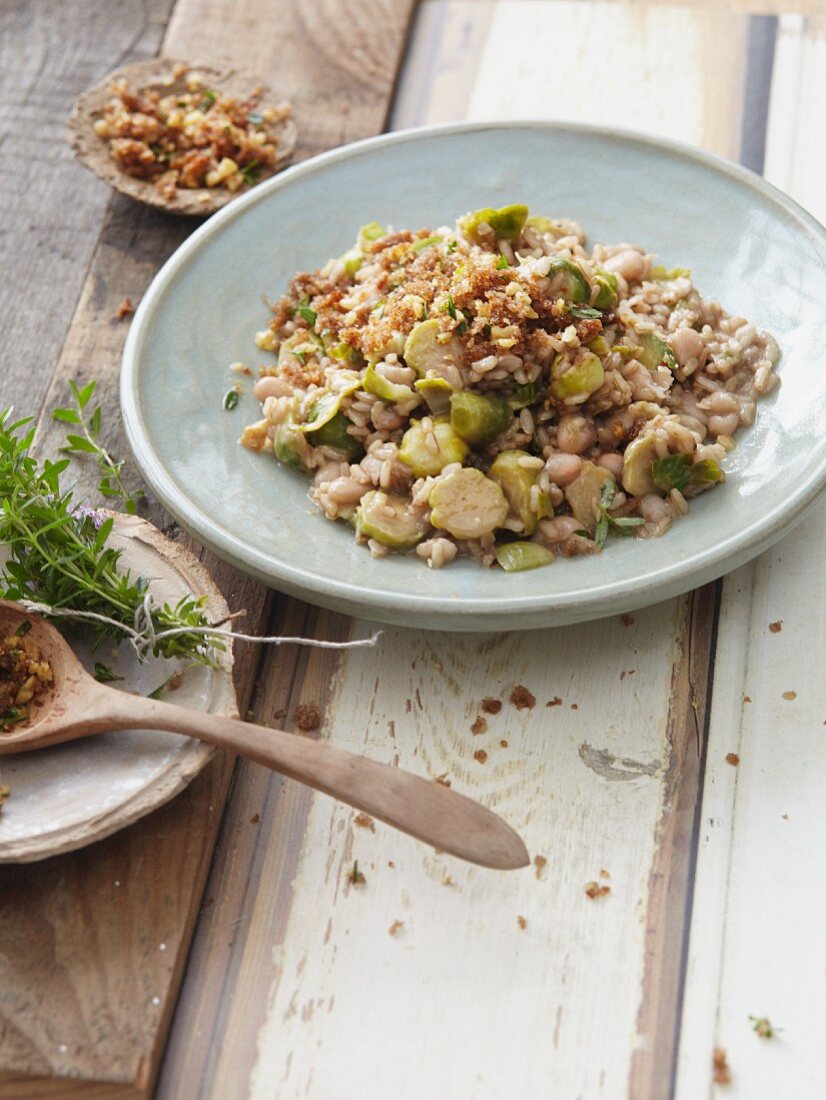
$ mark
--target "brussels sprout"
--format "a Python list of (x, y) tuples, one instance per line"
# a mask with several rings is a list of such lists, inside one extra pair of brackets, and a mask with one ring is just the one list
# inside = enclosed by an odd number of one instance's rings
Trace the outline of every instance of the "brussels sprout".
[(657, 486), (653, 477), (652, 468), (653, 462), (658, 458), (654, 437), (650, 435), (641, 435), (629, 443), (623, 455), (624, 460), (622, 474), (622, 482), (625, 489), (632, 496), (641, 497), (647, 494), (657, 492)]
[(565, 490), (565, 496), (575, 517), (585, 530), (593, 534), (600, 516), (599, 504), (605, 484), (614, 480), (609, 471), (590, 462), (585, 462), (579, 475)]
[(589, 351), (581, 353), (573, 365), (559, 355), (552, 366), (552, 379), (550, 390), (553, 396), (560, 400), (575, 396), (592, 394), (602, 386), (605, 378), (603, 365), (597, 355)]
[(662, 364), (673, 370), (678, 370), (678, 364), (673, 352), (666, 342), (658, 334), (651, 332), (647, 332), (640, 335), (641, 350), (636, 349), (637, 357), (647, 369), (653, 372)]
[(307, 439), (315, 446), (324, 446), (340, 450), (350, 462), (358, 460), (364, 453), (363, 445), (346, 430), (353, 423), (346, 417), (344, 413), (339, 411), (318, 429), (312, 432), (305, 431), (307, 426), (303, 426)]
[(536, 387), (535, 383), (529, 383), (516, 386), (506, 399), (510, 408), (515, 411), (533, 404), (536, 399)]
[(526, 225), (543, 233), (551, 233), (556, 239), (564, 235), (565, 230), (550, 218), (542, 215), (530, 215), (526, 220)]
[(547, 494), (540, 492), (536, 511), (531, 506), (532, 490), (541, 472), (541, 467), (537, 468), (533, 465), (522, 465), (520, 460), (532, 458), (526, 451), (516, 449), (501, 452), (490, 467), (489, 478), (498, 484), (502, 489), (509, 505), (509, 510), (522, 522), (524, 534), (529, 535), (534, 533), (539, 519), (552, 514), (553, 510)]
[(547, 565), (555, 560), (554, 554), (547, 548), (537, 543), (525, 541), (517, 541), (502, 545), (496, 549), (494, 553), (498, 563), (504, 571), (509, 572), (523, 571)]
[(607, 341), (601, 334), (590, 341), (587, 345), (591, 351), (598, 355), (606, 355), (612, 350)]
[(476, 539), (489, 534), (504, 522), (508, 513), (508, 504), (500, 487), (475, 468), (460, 468), (436, 483), (430, 493), (431, 522), (434, 527), (446, 530), (456, 538), (465, 539)]
[(606, 310), (613, 306), (617, 298), (617, 277), (613, 273), (598, 269), (594, 276), (594, 283), (599, 288), (593, 304), (597, 309)]
[(576, 303), (587, 302), (590, 297), (590, 287), (580, 268), (572, 261), (566, 257), (554, 256), (551, 261), (547, 276), (551, 282), (551, 295), (560, 296), (568, 301)]
[(485, 396), (467, 391), (459, 391), (450, 398), (450, 423), (456, 434), (472, 447), (483, 446), (495, 439), (512, 423), (513, 415), (508, 403), (502, 398), (492, 395)]
[(273, 452), (276, 458), (284, 464), (299, 470), (306, 471), (310, 470), (310, 447), (304, 435), (291, 418), (275, 426), (272, 433)]
[(364, 256), (360, 249), (356, 248), (351, 248), (338, 259), (343, 265), (345, 273), (352, 278), (360, 268), (364, 261)]
[(406, 385), (394, 383), (378, 373), (374, 364), (370, 363), (366, 371), (362, 384), (364, 391), (375, 395), (387, 403), (395, 404), (408, 401), (416, 396), (413, 390)]
[(414, 383), (414, 389), (423, 396), (431, 412), (437, 416), (443, 416), (449, 413), (451, 395), (455, 392), (453, 388), (446, 380), (430, 373), (426, 378), (420, 379)]
[(372, 539), (394, 550), (406, 550), (415, 547), (423, 538), (426, 528), (423, 518), (412, 513), (406, 500), (400, 496), (373, 490), (364, 495), (360, 502), (353, 521), (357, 534), (365, 538)]
[(656, 265), (651, 272), (651, 278), (656, 281), (670, 281), (682, 277), (690, 277), (692, 272), (687, 268), (679, 268), (667, 269), (661, 265)]
[(417, 323), (413, 328), (405, 340), (403, 355), (405, 362), (422, 378), (431, 373), (443, 377), (447, 368), (457, 366), (462, 354), (462, 345), (454, 335), (444, 342), (437, 338), (441, 332), (438, 319), (433, 318)]
[(723, 471), (715, 460), (704, 460), (694, 463), (691, 455), (687, 453), (678, 453), (655, 459), (651, 465), (651, 477), (657, 488), (667, 492), (674, 488), (682, 492), (690, 485), (713, 484), (723, 478)]
[(386, 236), (387, 230), (377, 222), (373, 221), (362, 226), (359, 230), (356, 247), (362, 251), (366, 249), (367, 245)]
[(468, 453), (469, 447), (455, 432), (448, 421), (443, 418), (433, 419), (433, 434), (437, 443), (437, 450), (431, 451), (427, 444), (427, 434), (422, 426), (421, 422), (416, 422), (404, 433), (399, 448), (398, 459), (410, 467), (415, 477), (437, 476), (445, 466), (452, 463), (463, 462)]
[(528, 216), (528, 207), (521, 204), (512, 204), (498, 209), (484, 208), (478, 210), (459, 219), (459, 225), (464, 234), (470, 239), (479, 242), (479, 227), (483, 224), (489, 225), (493, 231), (497, 239), (513, 240), (519, 237)]

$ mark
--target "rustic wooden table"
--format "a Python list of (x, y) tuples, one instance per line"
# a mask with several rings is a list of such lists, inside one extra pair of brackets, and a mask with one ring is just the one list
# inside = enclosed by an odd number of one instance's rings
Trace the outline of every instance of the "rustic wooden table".
[[(288, 723), (298, 702), (316, 702), (324, 713), (320, 736), (451, 782), (501, 811), (521, 831), (537, 861), (525, 873), (497, 874), (455, 863), (383, 828), (358, 828), (352, 811), (253, 766), (220, 757), (174, 802), (123, 833), (75, 854), (0, 871), (0, 1096), (19, 1098), (362, 1098), (692, 1100), (713, 1095), (712, 1051), (725, 1047), (733, 1081), (717, 1093), (754, 1100), (826, 1096), (826, 956), (822, 794), (826, 765), (824, 581), (820, 563), (826, 516), (821, 506), (787, 540), (722, 582), (626, 618), (524, 636), (446, 636), (390, 629), (376, 650), (238, 652), (239, 705), (263, 722)], [(826, 4), (821, 0), (696, 0), (686, 5), (617, 0), (112, 0), (7, 0), (0, 6), (1, 404), (40, 414), (40, 452), (57, 448), (48, 410), (65, 399), (68, 380), (97, 378), (106, 396), (109, 443), (125, 450), (116, 407), (119, 358), (128, 325), (114, 316), (125, 294), (137, 301), (161, 263), (194, 227), (115, 196), (71, 160), (63, 125), (74, 95), (121, 63), (153, 54), (231, 62), (262, 72), (295, 104), (303, 156), (389, 128), (457, 119), (535, 115), (628, 127), (693, 143), (762, 171), (816, 215), (826, 217)], [(250, 608), (252, 628), (344, 638), (365, 626), (269, 593), (203, 553), (233, 607)], [(483, 696), (506, 701), (484, 734), (470, 732)], [(507, 701), (517, 683), (537, 697), (534, 708), (517, 709)], [(784, 1029), (772, 1040), (754, 1034), (750, 1013)], [(175, 538), (185, 536), (152, 504), (149, 516)], [(367, 879), (359, 888), (347, 882), (354, 858)], [(603, 898), (585, 896), (590, 879), (611, 888)]]

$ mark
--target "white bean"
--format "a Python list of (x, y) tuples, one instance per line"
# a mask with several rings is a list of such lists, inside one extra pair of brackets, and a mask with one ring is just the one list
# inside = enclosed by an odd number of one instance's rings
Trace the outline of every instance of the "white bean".
[(632, 249), (627, 249), (616, 254), (607, 259), (603, 265), (607, 270), (620, 274), (630, 282), (640, 281), (647, 276), (649, 268), (649, 259), (642, 253)]
[(581, 454), (594, 444), (597, 438), (596, 430), (592, 422), (580, 414), (566, 414), (560, 418), (557, 433), (557, 444), (561, 451), (571, 454)]
[(600, 456), (597, 460), (596, 464), (609, 470), (617, 482), (621, 480), (623, 468), (623, 455), (616, 453), (608, 453)]
[(545, 469), (551, 481), (561, 487), (565, 487), (577, 478), (582, 468), (582, 460), (579, 455), (566, 453), (551, 454), (545, 464)]
[(262, 402), (269, 397), (280, 397), (289, 395), (292, 391), (292, 387), (287, 380), (273, 376), (264, 376), (255, 383), (253, 391), (256, 399)]
[(681, 327), (669, 339), (670, 346), (680, 365), (684, 368), (692, 360), (703, 361), (705, 354), (705, 347), (701, 335), (691, 327)]
[(732, 412), (725, 415), (714, 415), (709, 418), (708, 427), (710, 433), (717, 436), (733, 436), (739, 426), (739, 412)]
[(539, 527), (542, 534), (548, 543), (563, 542), (577, 530), (581, 529), (581, 524), (572, 516), (561, 516), (551, 519), (540, 520)]
[(668, 503), (659, 496), (655, 494), (647, 494), (640, 499), (640, 512), (648, 523), (657, 523), (671, 515), (671, 511)]
[(327, 496), (332, 502), (343, 505), (356, 504), (367, 491), (370, 485), (360, 484), (350, 477), (339, 477), (328, 484), (326, 492)]

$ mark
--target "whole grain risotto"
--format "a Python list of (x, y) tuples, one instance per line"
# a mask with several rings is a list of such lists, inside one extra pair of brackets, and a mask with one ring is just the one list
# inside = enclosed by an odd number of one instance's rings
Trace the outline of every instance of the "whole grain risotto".
[(329, 520), (345, 519), (376, 557), (412, 550), (432, 568), (464, 555), (511, 572), (543, 565), (560, 553), (566, 557), (600, 551), (611, 536), (657, 537), (687, 512), (690, 499), (723, 481), (722, 463), (739, 427), (754, 422), (756, 399), (773, 389), (778, 348), (772, 337), (699, 295), (687, 270), (662, 268), (645, 249), (626, 243), (587, 247), (578, 223), (530, 215), (522, 204), (470, 213), (448, 228), (391, 231), (375, 223), (363, 226), (353, 249), (314, 272), (296, 274), (256, 345), (277, 355), (277, 363), (262, 368), (254, 393), (263, 405), (263, 419), (245, 430), (242, 443), (312, 475), (311, 497)]
[(153, 181), (163, 197), (171, 201), (177, 189), (224, 187), (231, 192), (255, 183), (263, 170), (274, 167), (278, 157), (278, 125), (290, 112), (288, 106), (260, 106), (260, 91), (241, 100), (205, 86), (201, 76), (180, 66), (174, 70), (169, 84), (184, 80), (186, 90), (162, 90), (155, 86), (132, 90), (125, 78), (112, 82), (112, 96), (93, 129), (108, 144), (111, 155), (125, 173), (137, 179)]

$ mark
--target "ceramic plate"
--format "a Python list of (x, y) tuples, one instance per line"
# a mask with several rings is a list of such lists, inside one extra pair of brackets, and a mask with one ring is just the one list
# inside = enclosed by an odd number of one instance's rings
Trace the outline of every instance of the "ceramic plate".
[[(197, 775), (215, 752), (209, 745), (164, 732), (135, 730), (110, 733), (38, 751), (0, 757), (0, 783), (11, 791), (0, 814), (0, 863), (32, 861), (79, 848), (114, 833), (169, 800)], [(226, 604), (198, 560), (140, 519), (120, 516), (110, 541), (123, 550), (123, 562), (133, 573), (151, 580), (151, 591), (160, 602), (174, 602), (190, 592), (206, 595), (209, 615), (215, 622), (227, 616)], [(231, 653), (225, 652), (214, 669), (198, 665), (185, 668), (180, 686), (165, 696), (171, 703), (232, 717), (236, 712)], [(87, 636), (72, 634), (72, 644), (90, 671), (101, 660), (123, 679), (113, 686), (146, 694), (160, 687), (180, 668), (177, 662), (152, 658), (141, 665), (128, 642), (117, 649), (93, 652)]]
[[(423, 627), (465, 630), (512, 629), (576, 622), (651, 604), (715, 578), (764, 550), (798, 520), (826, 482), (826, 377), (822, 365), (826, 336), (826, 230), (760, 177), (707, 154), (647, 137), (551, 123), (454, 125), (393, 134), (346, 147), (292, 168), (217, 214), (186, 241), (157, 276), (134, 318), (124, 357), (122, 404), (129, 440), (146, 478), (173, 514), (218, 554), (283, 591), (359, 616)], [(223, 411), (222, 395), (236, 379), (227, 366), (237, 359), (257, 367), (266, 357), (252, 341), (270, 317), (261, 297), (276, 298), (295, 271), (311, 269), (350, 246), (359, 225), (371, 220), (410, 227), (442, 225), (468, 209), (525, 201), (534, 211), (579, 220), (593, 242), (640, 241), (668, 266), (691, 266), (699, 291), (772, 333), (781, 345), (780, 388), (759, 404), (756, 425), (738, 435), (738, 446), (726, 462), (727, 483), (693, 503), (690, 515), (659, 540), (617, 540), (604, 554), (560, 561), (545, 569), (509, 575), (464, 561), (433, 572), (411, 557), (395, 556), (378, 562), (354, 542), (350, 528), (328, 522), (309, 504), (306, 479), (237, 445), (243, 426), (261, 416), (249, 386), (234, 411)]]

